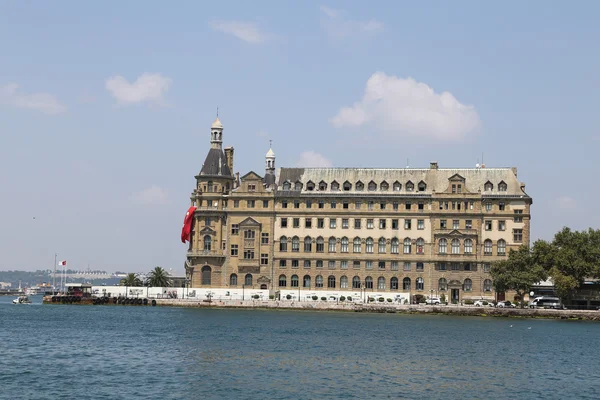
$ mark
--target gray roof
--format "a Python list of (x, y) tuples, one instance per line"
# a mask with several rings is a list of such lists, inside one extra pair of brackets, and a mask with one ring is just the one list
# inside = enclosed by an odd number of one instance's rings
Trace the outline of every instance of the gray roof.
[[(450, 178), (457, 175), (465, 179), (464, 186), (467, 192), (476, 193), (480, 191), (483, 195), (502, 196), (528, 196), (521, 187), (525, 185), (517, 179), (516, 168), (508, 168), (418, 169), (405, 168), (397, 169), (351, 168), (280, 168), (277, 173), (278, 181), (278, 191), (282, 191), (286, 181), (291, 183), (290, 191), (299, 194), (332, 194), (337, 193), (331, 190), (331, 185), (334, 181), (338, 183), (340, 188), (338, 193), (381, 195), (430, 195), (434, 192), (439, 193), (448, 190)], [(352, 186), (350, 191), (343, 191), (343, 185), (347, 180)], [(327, 184), (327, 189), (319, 192), (319, 184), (322, 180)], [(377, 184), (377, 189), (373, 191), (368, 190), (368, 186), (371, 181)], [(488, 181), (494, 186), (490, 192), (484, 190), (484, 186)], [(498, 186), (503, 181), (507, 186), (507, 191), (499, 191)], [(315, 188), (311, 191), (307, 190), (307, 182), (314, 182)], [(414, 185), (414, 191), (407, 191), (406, 186), (409, 181)], [(385, 181), (389, 186), (388, 191), (381, 190), (381, 184)], [(394, 191), (393, 186), (396, 181), (401, 185), (400, 191)], [(427, 187), (422, 191), (418, 191), (418, 186), (422, 181)], [(303, 183), (300, 191), (295, 190), (295, 182)], [(357, 190), (357, 185), (360, 181), (364, 186), (363, 190)]]
[(227, 164), (225, 155), (222, 149), (211, 148), (208, 153), (199, 174), (201, 176), (222, 176), (231, 177), (233, 176)]

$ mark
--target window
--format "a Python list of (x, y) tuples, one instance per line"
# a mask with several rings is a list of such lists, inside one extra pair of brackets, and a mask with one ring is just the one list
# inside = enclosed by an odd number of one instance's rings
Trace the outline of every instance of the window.
[(379, 261), (378, 264), (378, 269), (381, 270), (385, 270), (386, 265), (385, 261)]
[(287, 200), (283, 200), (281, 203), (282, 208), (287, 208), (288, 206), (288, 204)]
[(349, 227), (349, 219), (345, 218), (343, 218), (342, 221), (342, 229), (348, 229)]
[(251, 274), (246, 274), (245, 277), (244, 281), (245, 286), (252, 286), (253, 279)]
[(299, 287), (299, 279), (298, 275), (292, 275), (291, 279), (291, 283), (290, 286), (293, 287)]
[(336, 240), (334, 237), (330, 237), (328, 241), (328, 250), (330, 253), (335, 252), (336, 252)]
[(485, 211), (489, 211), (488, 212), (492, 210), (492, 203), (490, 202), (485, 202), (484, 207), (485, 207)]
[(408, 181), (405, 186), (406, 191), (410, 192), (414, 191), (414, 184), (410, 181)]
[(239, 208), (239, 200), (234, 200), (234, 208)]
[(401, 184), (397, 181), (393, 183), (393, 191), (400, 191), (401, 189)]
[(518, 223), (522, 223), (523, 221), (523, 216), (522, 218), (523, 210), (514, 210), (514, 222)]
[(261, 254), (261, 265), (268, 265), (269, 261), (268, 263), (268, 254), (262, 253)]
[(299, 266), (299, 260), (292, 260), (292, 262), (291, 267), (294, 268), (298, 268)]
[(472, 291), (472, 283), (471, 279), (468, 279), (468, 278), (464, 280), (463, 289), (464, 291), (468, 292)]
[(319, 191), (325, 191), (327, 188), (327, 183), (326, 183), (323, 181), (322, 180), (319, 184)]
[(505, 204), (504, 202), (500, 202), (499, 205), (499, 210), (501, 211), (505, 211)]
[(407, 237), (404, 241), (404, 254), (411, 254), (411, 240), (408, 238)]
[(467, 254), (472, 254), (473, 250), (473, 243), (472, 239), (465, 239), (464, 244), (464, 253)]
[(409, 262), (404, 262), (403, 269), (403, 270), (408, 272), (409, 271), (411, 270), (411, 263)]
[(254, 259), (254, 250), (245, 250), (244, 253), (244, 259), (250, 260)]
[(491, 292), (492, 290), (492, 281), (489, 279), (485, 279), (483, 284), (483, 288), (484, 292)]
[(372, 201), (368, 201), (367, 206), (368, 204), (368, 210), (370, 211), (374, 210), (374, 202)]
[(374, 220), (372, 219), (367, 219), (367, 229), (373, 229), (374, 227)]
[(361, 265), (361, 262), (359, 261), (353, 261), (353, 268), (356, 269), (360, 269)]
[(410, 230), (411, 228), (411, 223), (412, 225), (411, 221), (413, 220), (409, 219), (405, 219), (404, 224), (404, 229), (406, 230)]
[(521, 229), (513, 229), (513, 240), (515, 243), (519, 243), (523, 242), (523, 230)]
[(483, 272), (488, 273), (490, 272), (490, 264), (486, 263), (484, 263), (483, 266)]
[(280, 260), (279, 263), (279, 267), (282, 268), (286, 268), (287, 264), (287, 260)]
[(373, 268), (373, 262), (371, 261), (366, 261), (365, 264), (365, 269), (370, 270), (374, 269)]
[(407, 210), (411, 210), (411, 202), (405, 202), (405, 209)]
[(398, 221), (398, 219), (392, 219), (392, 229), (397, 230), (399, 226)]
[(299, 252), (299, 238), (296, 236), (295, 235), (292, 239), (292, 252)]
[(439, 248), (438, 253), (441, 254), (446, 254), (447, 252), (447, 239), (443, 238), (439, 240)]
[(383, 277), (379, 277), (378, 279), (377, 288), (380, 290), (384, 290), (385, 288), (385, 278)]
[(344, 253), (348, 253), (349, 249), (349, 240), (347, 237), (343, 237), (341, 240), (341, 252)]
[(328, 263), (328, 269), (333, 270), (335, 269), (336, 265), (335, 261), (333, 260), (329, 260)]
[(451, 264), (451, 270), (454, 271), (460, 271), (460, 263), (454, 262), (452, 263)]
[(328, 278), (328, 283), (327, 287), (330, 288), (335, 288), (336, 286), (336, 280), (335, 276), (331, 275)]
[(398, 211), (399, 209), (399, 204), (400, 203), (396, 202), (391, 203), (393, 204), (393, 210)]
[(379, 229), (386, 229), (386, 219), (379, 219)]
[(313, 191), (315, 187), (315, 184), (311, 181), (307, 182), (306, 190), (307, 189), (309, 191)]
[(232, 243), (230, 252), (231, 256), (238, 256), (238, 246), (237, 244), (233, 244)]
[(465, 220), (465, 229), (472, 229), (472, 220)]
[(415, 285), (416, 290), (420, 290), (418, 291), (424, 290), (424, 282), (423, 278), (420, 277), (416, 279), (416, 287)]
[(503, 239), (499, 239), (497, 243), (497, 251), (498, 255), (506, 255), (506, 243)]
[(424, 225), (424, 221), (423, 219), (419, 219), (418, 221), (417, 219), (417, 229), (419, 230), (423, 230), (425, 229)]
[(506, 222), (504, 220), (500, 220), (499, 222), (498, 220), (498, 230), (501, 231), (505, 231), (506, 229)]
[(438, 281), (438, 290), (441, 291), (446, 291), (447, 289), (447, 282), (445, 278), (440, 278)]
[(309, 236), (304, 238), (304, 252), (312, 252), (312, 238)]
[(312, 208), (312, 200), (306, 200), (306, 208), (308, 209)]
[(352, 187), (352, 184), (347, 181), (345, 182), (344, 182), (343, 186), (343, 190), (346, 191), (350, 191)]
[(405, 291), (409, 291), (411, 287), (411, 282), (410, 278), (406, 277), (403, 280), (403, 290)]
[(493, 189), (493, 184), (489, 181), (485, 183), (484, 187), (484, 191), (492, 191)]
[(424, 263), (422, 262), (417, 262), (416, 265), (416, 271), (418, 271), (422, 272), (424, 269)]
[(492, 221), (490, 220), (486, 220), (485, 223), (485, 230), (487, 231), (491, 231), (492, 229)]
[(353, 252), (356, 253), (360, 253), (361, 251), (361, 242), (360, 238), (356, 237), (353, 241)]
[(286, 281), (286, 275), (283, 275), (283, 274), (279, 276), (279, 287), (286, 287), (287, 282)]
[(417, 254), (424, 254), (424, 245), (425, 243), (423, 238), (418, 238), (416, 244), (416, 248)]
[(336, 227), (336, 218), (330, 218), (329, 223), (330, 221), (330, 229), (335, 229)]
[(322, 253), (323, 251), (324, 253), (324, 240), (322, 237), (318, 237), (316, 241), (316, 252)]
[(324, 209), (324, 202), (323, 200), (319, 200), (318, 203), (318, 208), (320, 209)]
[(255, 200), (247, 200), (247, 208), (254, 208), (255, 206)]
[(492, 242), (490, 239), (486, 239), (484, 243), (484, 255), (492, 255)]
[(352, 280), (352, 288), (359, 289), (357, 288), (361, 288), (361, 282), (359, 277), (358, 276), (354, 276)]
[(385, 191), (389, 190), (389, 184), (385, 181), (383, 181), (380, 185), (380, 189), (381, 191)]
[(451, 191), (454, 195), (456, 192), (456, 184), (452, 184), (451, 187)]
[(281, 218), (281, 227), (283, 228), (287, 228), (288, 226), (287, 221), (288, 223), (287, 218)]
[(393, 238), (391, 241), (391, 247), (390, 252), (393, 254), (398, 254), (399, 252), (399, 241), (397, 238)]
[(306, 288), (310, 288), (311, 286), (311, 277), (309, 275), (305, 275), (303, 278), (303, 287)]
[(439, 271), (446, 271), (447, 269), (446, 263), (442, 262), (443, 263), (439, 263), (438, 266)]
[(302, 190), (303, 184), (300, 182), (295, 182), (294, 188), (297, 192), (298, 191)]
[(420, 202), (418, 204), (418, 210), (424, 210), (424, 203)]
[(204, 249), (205, 251), (209, 251), (211, 250), (211, 246), (212, 242), (210, 235), (205, 235), (204, 238), (203, 243)]
[(286, 236), (282, 236), (280, 239), (279, 248), (280, 246), (279, 250), (282, 252), (286, 252), (287, 250), (287, 240)]
[(398, 290), (398, 278), (396, 277), (392, 277), (390, 280), (390, 289), (393, 290)]
[(378, 242), (378, 251), (381, 255), (382, 254), (386, 252), (386, 239), (384, 238), (380, 238)]
[(318, 218), (317, 221), (317, 228), (321, 228), (320, 229), (324, 228), (324, 218)]
[(356, 210), (360, 210), (361, 208), (361, 201), (356, 201), (355, 204), (355, 208)]
[(446, 229), (447, 227), (446, 220), (440, 220), (440, 229)]
[(269, 206), (269, 201), (267, 200), (263, 200), (263, 208), (268, 208)]
[(348, 287), (348, 280), (347, 276), (342, 276), (340, 279), (340, 288), (345, 289), (349, 288)]
[(459, 194), (462, 193), (462, 184), (458, 184), (457, 186), (457, 190)]
[(397, 261), (393, 261), (392, 260), (390, 269), (393, 271), (398, 271), (398, 263)]
[(354, 228), (356, 229), (360, 229), (361, 227), (361, 219), (359, 218), (355, 218), (354, 221)]
[(369, 289), (373, 289), (373, 280), (371, 276), (367, 276), (365, 279), (365, 288)]
[[(304, 269), (310, 269), (311, 267), (311, 261), (309, 260), (304, 260)], [(317, 268), (322, 268), (322, 262), (321, 260), (318, 260), (317, 263)], [(320, 265), (319, 267), (319, 262), (320, 261)]]
[(235, 274), (231, 274), (230, 277), (230, 286), (237, 286), (237, 275)]
[(323, 286), (323, 277), (320, 275), (318, 275), (315, 280), (315, 286), (318, 288), (322, 288)]
[(342, 260), (340, 263), (340, 269), (348, 269), (348, 261), (346, 260)]
[(453, 229), (459, 229), (459, 220), (453, 220)]
[(420, 183), (419, 181), (418, 187), (418, 191), (421, 192), (426, 191), (426, 188), (427, 186), (425, 182), (421, 181)]
[(452, 253), (453, 254), (460, 254), (460, 240), (458, 239), (453, 239), (451, 243)]
[(339, 184), (335, 181), (334, 180), (331, 184), (331, 191), (339, 191)]
[(238, 235), (239, 233), (239, 224), (232, 224), (231, 229), (231, 234), (234, 235)]
[(211, 224), (211, 217), (206, 217), (206, 221), (205, 225), (208, 226), (212, 225)]
[(269, 233), (263, 233), (265, 232), (261, 233), (261, 244), (266, 245), (264, 244), (269, 244)]
[(244, 233), (244, 239), (254, 239), (255, 237), (255, 233), (257, 233), (253, 230), (245, 230)]
[(372, 238), (370, 238), (370, 237), (366, 239), (366, 253), (373, 253), (374, 242)]
[(305, 218), (305, 228), (310, 229), (312, 228), (312, 218)]
[(473, 270), (471, 268), (471, 264), (469, 263), (465, 263), (464, 266), (464, 271), (469, 271)]
[(293, 218), (293, 228), (299, 228), (300, 226), (300, 218)]
[(349, 208), (349, 204), (348, 201), (343, 201), (342, 206), (343, 204), (343, 209), (347, 209)]
[(380, 208), (380, 210), (385, 210), (386, 208), (386, 203), (383, 201), (382, 200), (379, 204)]
[(501, 181), (498, 185), (498, 191), (502, 192), (506, 192), (507, 190), (507, 184), (503, 181)]

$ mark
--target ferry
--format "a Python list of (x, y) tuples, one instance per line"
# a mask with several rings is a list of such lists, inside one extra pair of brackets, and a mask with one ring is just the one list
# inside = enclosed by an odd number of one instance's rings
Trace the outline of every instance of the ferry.
[(24, 295), (22, 296), (17, 297), (19, 298), (12, 300), (13, 304), (30, 304), (32, 303), (28, 296)]

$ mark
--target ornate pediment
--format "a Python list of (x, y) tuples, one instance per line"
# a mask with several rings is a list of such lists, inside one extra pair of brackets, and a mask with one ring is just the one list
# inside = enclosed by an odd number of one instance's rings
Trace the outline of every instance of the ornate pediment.
[(262, 284), (268, 284), (272, 281), (269, 278), (263, 275), (258, 278), (257, 279), (257, 283)]
[(249, 217), (241, 221), (239, 225), (245, 227), (260, 227), (261, 225), (259, 222), (254, 219), (250, 217)]
[(241, 177), (241, 181), (253, 181), (258, 180), (262, 181), (263, 178), (259, 175), (253, 171), (248, 172), (248, 173)]
[(457, 173), (457, 174), (452, 175), (448, 180), (450, 181), (457, 182), (464, 182), (465, 180), (465, 178), (461, 176), (461, 175)]
[(213, 229), (208, 226), (206, 226), (200, 230), (200, 234), (205, 235), (214, 235), (217, 233)]
[(448, 286), (462, 286), (462, 283), (460, 281), (456, 280), (450, 280), (452, 281), (448, 282)]

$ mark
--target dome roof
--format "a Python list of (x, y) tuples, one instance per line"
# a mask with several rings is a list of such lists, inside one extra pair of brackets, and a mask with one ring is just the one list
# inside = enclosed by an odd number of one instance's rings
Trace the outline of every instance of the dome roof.
[(275, 154), (271, 148), (270, 148), (266, 155), (266, 157), (275, 157)]
[(224, 129), (223, 128), (223, 126), (218, 117), (217, 117), (214, 122), (213, 121), (212, 128)]

